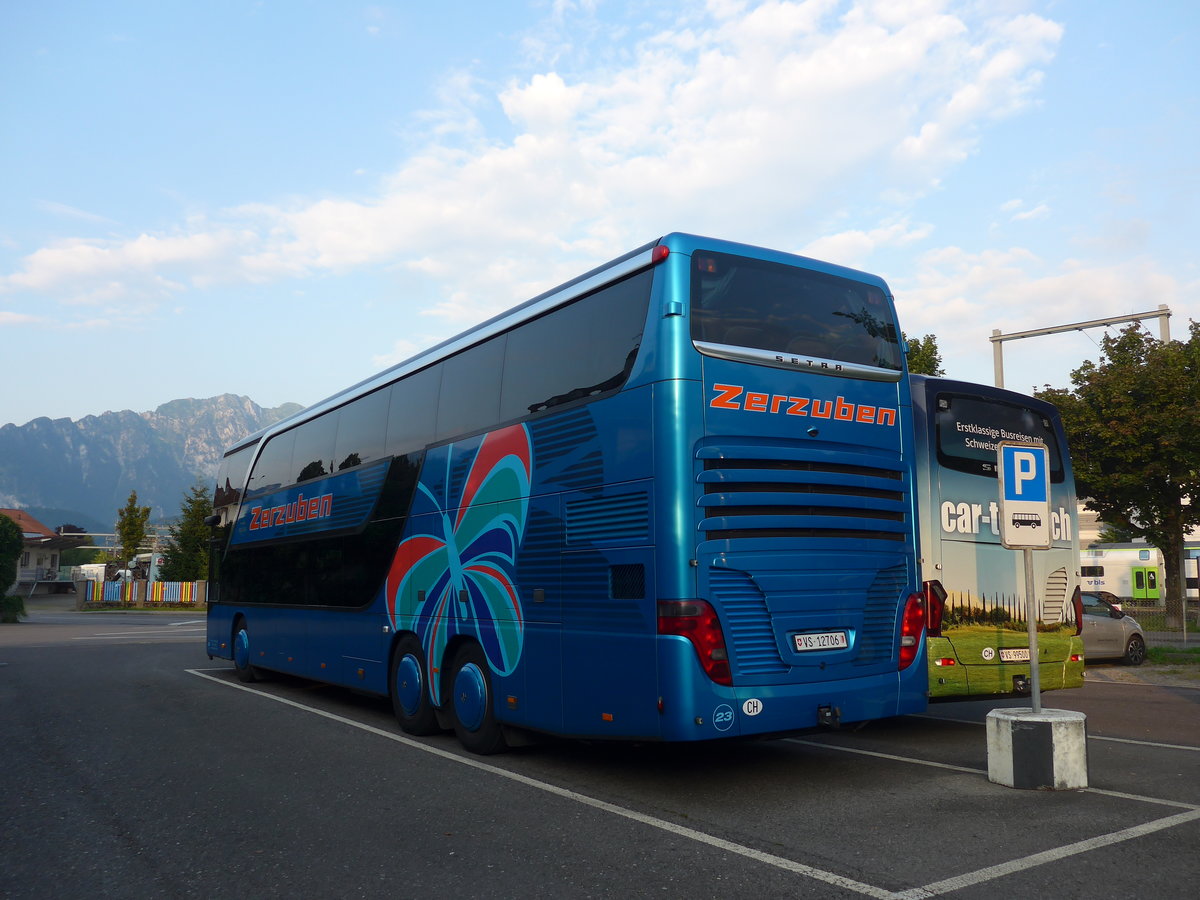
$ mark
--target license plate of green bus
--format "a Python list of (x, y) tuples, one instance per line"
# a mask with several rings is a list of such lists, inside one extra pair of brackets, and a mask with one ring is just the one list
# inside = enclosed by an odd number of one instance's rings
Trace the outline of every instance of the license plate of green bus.
[(844, 649), (848, 647), (848, 640), (846, 631), (831, 631), (827, 632), (799, 633), (794, 635), (794, 644), (796, 652), (802, 652), (837, 649)]
[(1028, 662), (1030, 657), (1028, 648), (1003, 648), (999, 650), (1000, 660), (1007, 662)]

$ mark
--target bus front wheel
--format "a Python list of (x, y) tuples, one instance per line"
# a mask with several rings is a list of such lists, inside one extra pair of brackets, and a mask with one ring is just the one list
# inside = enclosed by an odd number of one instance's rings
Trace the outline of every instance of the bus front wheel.
[(245, 683), (253, 683), (259, 679), (258, 671), (250, 662), (251, 658), (250, 639), (248, 628), (244, 619), (239, 619), (234, 628), (233, 643), (233, 658), (238, 679)]
[(473, 643), (462, 646), (457, 654), (452, 668), (450, 706), (456, 736), (462, 745), (471, 752), (483, 755), (493, 754), (508, 749), (501, 727), (495, 716), (489, 664), (481, 648)]
[(419, 642), (413, 635), (407, 635), (400, 640), (393, 655), (389, 683), (394, 714), (402, 729), (407, 733), (415, 735), (430, 735), (440, 731), (434, 710), (431, 703), (425, 677), (425, 657)]

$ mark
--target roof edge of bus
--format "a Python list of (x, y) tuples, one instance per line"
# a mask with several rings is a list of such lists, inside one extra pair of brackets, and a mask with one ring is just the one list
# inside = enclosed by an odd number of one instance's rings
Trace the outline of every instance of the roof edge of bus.
[(828, 274), (877, 285), (885, 289), (890, 297), (891, 292), (883, 278), (876, 274), (796, 253), (740, 242), (683, 232), (673, 232), (663, 236), (659, 242), (668, 246), (674, 251), (687, 252), (697, 249), (706, 249), (718, 252), (727, 252), (791, 264), (796, 264)]
[(913, 373), (909, 373), (909, 380), (912, 385), (924, 385), (926, 390), (966, 393), (983, 388), (992, 396), (1005, 395), (1014, 403), (1019, 403), (1032, 409), (1057, 410), (1053, 403), (1035, 396), (1010, 389), (977, 382), (971, 382), (940, 376), (935, 376)]
[(830, 274), (876, 284), (891, 296), (887, 283), (877, 275), (797, 254), (749, 244), (683, 232), (671, 232), (606, 262), (471, 327), (398, 363), (329, 396), (282, 420), (248, 435), (226, 449), (225, 457), (274, 434), (285, 431), (326, 411), (380, 387), (409, 370), (430, 365), (451, 354), (447, 351), (477, 335), (481, 341), (496, 324), (522, 321), (520, 313), (563, 293), (562, 303), (572, 299), (569, 292), (575, 287), (598, 277), (659, 245), (664, 245), (676, 252), (688, 253), (697, 248), (736, 253), (774, 261), (800, 265)]

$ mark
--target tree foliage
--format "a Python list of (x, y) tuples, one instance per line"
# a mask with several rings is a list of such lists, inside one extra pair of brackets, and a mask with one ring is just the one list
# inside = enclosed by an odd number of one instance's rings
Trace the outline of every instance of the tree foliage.
[(0, 515), (0, 596), (4, 596), (17, 580), (18, 564), (23, 548), (23, 535), (19, 526), (6, 515)]
[(117, 541), (121, 549), (121, 566), (127, 565), (133, 560), (144, 542), (147, 532), (147, 525), (151, 510), (149, 506), (139, 506), (137, 502), (137, 491), (132, 490), (125, 506), (119, 510), (116, 528)]
[(165, 581), (189, 581), (206, 580), (208, 576), (208, 547), (211, 534), (205, 520), (213, 512), (212, 501), (208, 489), (202, 484), (196, 483), (184, 496), (178, 520), (168, 528), (169, 539), (163, 554), (165, 560), (159, 570), (159, 577)]
[(1106, 544), (1117, 543), (1127, 543), (1133, 541), (1134, 536), (1128, 529), (1106, 522), (1097, 534), (1096, 543)]
[(1182, 614), (1181, 566), (1185, 534), (1200, 522), (1200, 324), (1192, 322), (1188, 341), (1160, 342), (1135, 324), (1103, 340), (1101, 361), (1085, 363), (1071, 374), (1074, 390), (1046, 389), (1037, 395), (1056, 404), (1062, 414), (1079, 491), (1102, 520), (1157, 547), (1163, 554), (1169, 618), (1178, 622)]
[(903, 336), (908, 348), (908, 367), (910, 373), (938, 376), (942, 376), (946, 373), (942, 367), (942, 362), (936, 336), (932, 334), (927, 334), (919, 338), (910, 338)]

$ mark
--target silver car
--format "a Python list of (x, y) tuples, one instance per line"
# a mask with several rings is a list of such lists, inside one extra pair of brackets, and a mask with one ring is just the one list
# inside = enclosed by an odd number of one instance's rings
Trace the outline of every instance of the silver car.
[(1122, 611), (1096, 593), (1083, 592), (1082, 596), (1084, 617), (1083, 631), (1084, 653), (1087, 660), (1106, 658), (1122, 659), (1127, 665), (1140, 665), (1146, 658), (1146, 645), (1143, 631), (1135, 619)]

